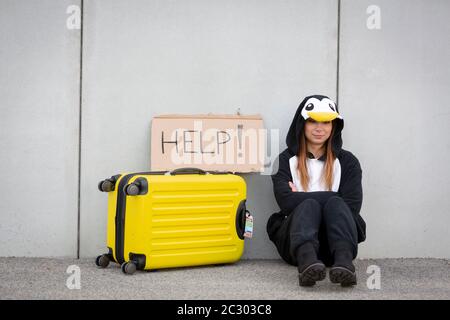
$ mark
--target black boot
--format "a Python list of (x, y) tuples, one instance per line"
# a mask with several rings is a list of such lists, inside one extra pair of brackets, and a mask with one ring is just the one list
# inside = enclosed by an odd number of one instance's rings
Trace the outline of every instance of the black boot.
[(298, 266), (299, 276), (299, 282), (300, 286), (311, 286), (315, 285), (316, 281), (320, 281), (326, 278), (326, 269), (324, 264), (317, 257), (316, 249), (312, 243), (306, 242), (297, 249), (296, 254)]
[(350, 250), (345, 249), (339, 249), (334, 252), (334, 263), (330, 270), (329, 276), (332, 283), (340, 283), (344, 287), (352, 286), (357, 284), (355, 268), (352, 262), (353, 260), (353, 256)]

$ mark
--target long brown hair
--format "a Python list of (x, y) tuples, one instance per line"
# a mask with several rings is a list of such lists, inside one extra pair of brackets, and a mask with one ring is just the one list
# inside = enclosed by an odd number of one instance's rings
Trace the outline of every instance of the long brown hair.
[[(333, 182), (333, 166), (335, 158), (336, 158), (332, 150), (332, 140), (335, 130), (335, 124), (332, 120), (332, 128), (330, 136), (325, 143), (325, 147), (326, 159), (321, 179), (323, 181), (325, 181), (325, 185), (329, 191), (331, 191)], [(309, 180), (310, 178), (308, 174), (307, 165), (307, 152), (306, 137), (303, 129), (300, 134), (299, 141), (298, 167), (300, 181), (304, 191), (308, 191)]]

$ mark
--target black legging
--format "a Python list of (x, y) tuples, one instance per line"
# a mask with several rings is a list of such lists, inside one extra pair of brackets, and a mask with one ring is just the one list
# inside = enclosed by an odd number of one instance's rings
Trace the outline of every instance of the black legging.
[(347, 205), (341, 197), (337, 196), (331, 196), (322, 207), (318, 200), (310, 199), (305, 200), (294, 209), (289, 216), (285, 218), (281, 225), (274, 235), (273, 240), (282, 258), (288, 263), (293, 265), (297, 265), (295, 253), (296, 249), (303, 244), (308, 241), (312, 242), (318, 253), (318, 258), (327, 266), (333, 265), (333, 251), (339, 249), (349, 249), (356, 259), (358, 247), (356, 225), (352, 213)]

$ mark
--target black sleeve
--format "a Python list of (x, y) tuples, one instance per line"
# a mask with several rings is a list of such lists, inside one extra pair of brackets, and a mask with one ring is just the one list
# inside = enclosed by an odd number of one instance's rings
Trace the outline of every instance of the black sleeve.
[(288, 156), (284, 152), (280, 154), (278, 161), (279, 167), (277, 173), (273, 174), (272, 178), (274, 193), (277, 202), (281, 210), (285, 215), (289, 215), (293, 209), (306, 199), (315, 199), (322, 205), (332, 196), (339, 194), (336, 192), (328, 191), (306, 192), (293, 192), (289, 185), (289, 181), (292, 181), (292, 177), (290, 173), (289, 162)]
[(355, 216), (359, 215), (360, 210), (362, 205), (363, 196), (362, 185), (362, 172), (361, 167), (359, 161), (355, 158), (354, 164), (351, 167), (347, 172), (343, 173), (343, 178), (345, 175), (345, 182), (341, 184), (340, 188), (339, 193), (352, 212)]

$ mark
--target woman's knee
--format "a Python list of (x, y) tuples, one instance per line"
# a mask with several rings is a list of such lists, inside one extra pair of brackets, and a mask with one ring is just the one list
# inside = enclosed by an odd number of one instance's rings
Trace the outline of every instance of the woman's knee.
[(345, 202), (342, 197), (338, 196), (332, 196), (325, 202), (324, 207), (324, 213), (328, 212), (333, 211), (333, 209), (345, 207), (347, 206)]
[(304, 212), (307, 207), (310, 211), (311, 209), (315, 211), (321, 210), (321, 206), (319, 202), (317, 200), (313, 199), (310, 198), (310, 199), (303, 200), (301, 203), (294, 208), (292, 213), (303, 212)]
[(295, 207), (291, 213), (291, 224), (296, 226), (301, 224), (304, 225), (312, 225), (310, 224), (316, 225), (321, 222), (322, 216), (322, 209), (320, 204), (317, 200), (313, 199), (306, 199), (296, 207)]

